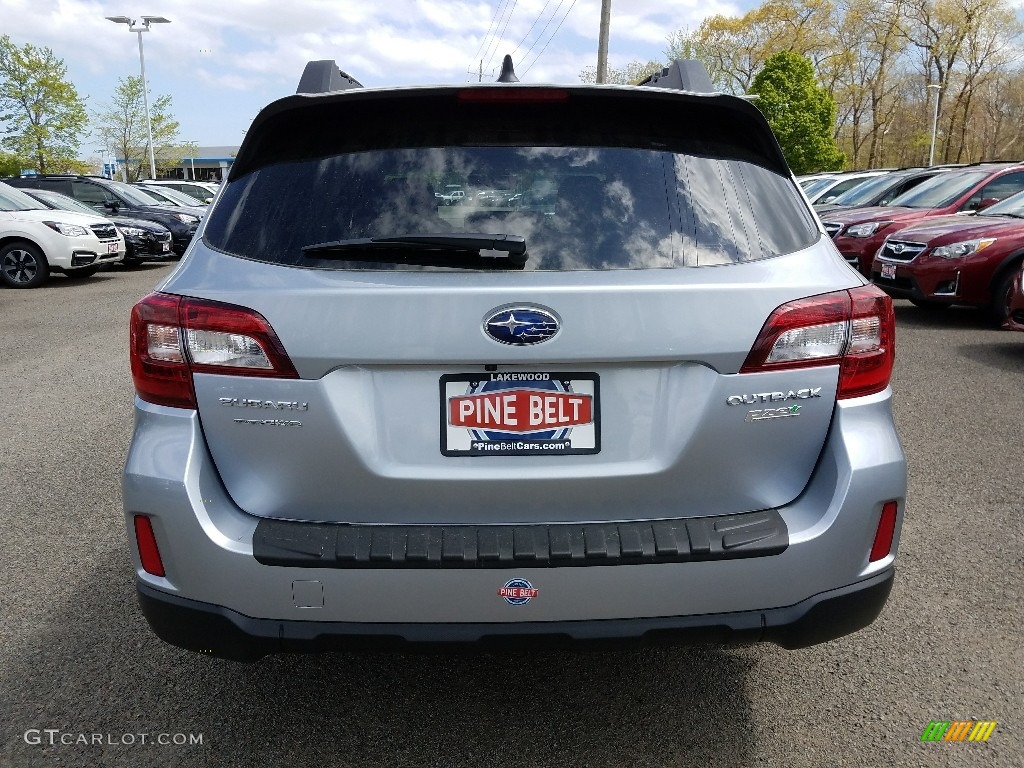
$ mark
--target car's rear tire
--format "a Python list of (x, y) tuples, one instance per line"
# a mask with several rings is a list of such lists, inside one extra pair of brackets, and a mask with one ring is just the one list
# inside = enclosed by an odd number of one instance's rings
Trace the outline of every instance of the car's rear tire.
[(36, 288), (45, 283), (49, 276), (49, 266), (47, 260), (38, 247), (31, 243), (24, 241), (15, 241), (0, 248), (0, 282), (9, 287), (16, 288)]
[(1009, 315), (1009, 307), (1014, 277), (1020, 267), (1020, 263), (1006, 270), (995, 279), (990, 303), (985, 311), (988, 321), (997, 328), (1001, 327)]
[(922, 299), (912, 299), (909, 300), (913, 305), (919, 308), (932, 311), (946, 310), (951, 306), (949, 303), (938, 301)]
[(68, 278), (77, 279), (83, 279), (93, 276), (98, 270), (98, 266), (89, 266), (73, 269), (69, 269), (64, 273)]

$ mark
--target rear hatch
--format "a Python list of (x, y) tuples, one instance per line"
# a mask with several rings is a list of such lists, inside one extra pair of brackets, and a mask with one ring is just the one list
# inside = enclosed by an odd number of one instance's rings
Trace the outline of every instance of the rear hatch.
[[(756, 364), (755, 342), (776, 307), (811, 295), (842, 295), (862, 284), (821, 235), (758, 111), (742, 100), (636, 88), (600, 89), (493, 86), (351, 93), (283, 99), (258, 117), (194, 249), (160, 290), (183, 297), (193, 359), (200, 362), (218, 342), (201, 329), (250, 333), (267, 347), (270, 369), (229, 372), (215, 364), (194, 366), (195, 399), (206, 441), (226, 488), (241, 508), (254, 515), (300, 520), (429, 524), (629, 520), (726, 514), (778, 506), (796, 498), (806, 485), (828, 434), (841, 369), (838, 357), (800, 368)], [(435, 194), (455, 183), (467, 192), (460, 206), (446, 206)]]

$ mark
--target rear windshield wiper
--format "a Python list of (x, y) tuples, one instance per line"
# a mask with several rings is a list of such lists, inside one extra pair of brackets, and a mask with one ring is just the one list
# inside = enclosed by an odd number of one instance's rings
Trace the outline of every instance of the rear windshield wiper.
[[(500, 268), (522, 268), (528, 258), (525, 238), (518, 235), (475, 233), (449, 233), (445, 234), (412, 234), (339, 240), (313, 244), (302, 247), (302, 253), (322, 255), (338, 254), (342, 258), (361, 261), (399, 261), (419, 264), (441, 262), (455, 266), (461, 265), (461, 261), (467, 259), (471, 262), (488, 262)], [(361, 251), (373, 251), (364, 258), (356, 255)], [(498, 252), (493, 255), (484, 255), (482, 251)]]

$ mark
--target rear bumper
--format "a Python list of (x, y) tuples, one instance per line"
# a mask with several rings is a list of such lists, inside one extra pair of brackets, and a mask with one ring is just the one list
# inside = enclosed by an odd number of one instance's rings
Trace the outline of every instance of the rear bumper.
[(565, 646), (772, 642), (788, 649), (802, 648), (834, 639), (868, 626), (881, 612), (892, 586), (895, 568), (891, 567), (866, 580), (838, 589), (818, 594), (791, 606), (766, 610), (685, 616), (579, 621), (480, 623), (387, 623), (291, 621), (252, 618), (227, 608), (177, 597), (137, 582), (139, 605), (155, 633), (166, 642), (186, 649), (241, 661), (252, 661), (272, 653), (365, 650), (409, 650), (442, 646), (483, 650), (548, 646)]
[[(401, 643), (484, 640), (493, 636), (589, 639), (628, 638), (648, 643), (667, 633), (682, 642), (767, 640), (794, 647), (839, 637), (870, 622), (886, 598), (879, 591), (849, 600), (875, 606), (855, 610), (841, 597), (890, 579), (905, 510), (906, 464), (890, 415), (891, 392), (836, 403), (830, 434), (810, 482), (799, 497), (779, 508), (785, 545), (744, 557), (720, 557), (735, 540), (707, 535), (710, 557), (697, 556), (706, 517), (662, 540), (658, 531), (672, 520), (629, 521), (610, 524), (607, 540), (618, 544), (616, 562), (590, 563), (587, 547), (561, 546), (553, 529), (531, 552), (522, 549), (513, 529), (509, 547), (486, 548), (480, 531), (468, 539), (460, 567), (448, 567), (449, 528), (440, 529), (436, 564), (428, 546), (422, 567), (406, 562), (414, 550), (410, 531), (382, 526), (349, 555), (339, 536), (321, 540), (322, 527), (265, 522), (240, 510), (227, 493), (207, 451), (197, 414), (136, 401), (136, 428), (123, 479), (128, 540), (146, 614), (158, 635), (180, 646), (245, 658), (282, 650), (314, 650), (349, 645), (354, 637), (395, 637)], [(149, 517), (167, 577), (152, 576), (141, 567), (133, 523), (136, 513)], [(899, 512), (890, 554), (878, 561), (868, 562), (884, 501), (897, 500)], [(510, 604), (501, 591), (511, 586), (535, 589), (536, 599)], [(695, 511), (681, 505), (684, 523), (694, 522)], [(760, 522), (751, 533), (764, 542)], [(230, 650), (254, 643), (254, 651)]]

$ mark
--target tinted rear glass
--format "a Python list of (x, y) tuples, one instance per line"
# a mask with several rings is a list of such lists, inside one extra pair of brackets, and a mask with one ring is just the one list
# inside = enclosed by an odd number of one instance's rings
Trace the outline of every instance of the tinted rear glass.
[(263, 164), (229, 182), (207, 224), (205, 236), (211, 246), (247, 258), (283, 264), (338, 269), (392, 269), (399, 265), (374, 261), (374, 252), (304, 253), (302, 247), (326, 242), (405, 235), (464, 233), (516, 235), (525, 238), (529, 255), (526, 270), (600, 270), (725, 264), (762, 259), (807, 247), (818, 238), (817, 228), (790, 178), (758, 164), (755, 150), (686, 140), (687, 129), (657, 126), (632, 124), (625, 130), (589, 125), (584, 135), (540, 112), (509, 108), (497, 130), (483, 126), (474, 137), (473, 124), (450, 117), (450, 143), (444, 141), (446, 126), (430, 120), (410, 127), (421, 129), (405, 136), (388, 124), (388, 147), (365, 149), (373, 137), (356, 136), (354, 151), (309, 151), (317, 156)]

